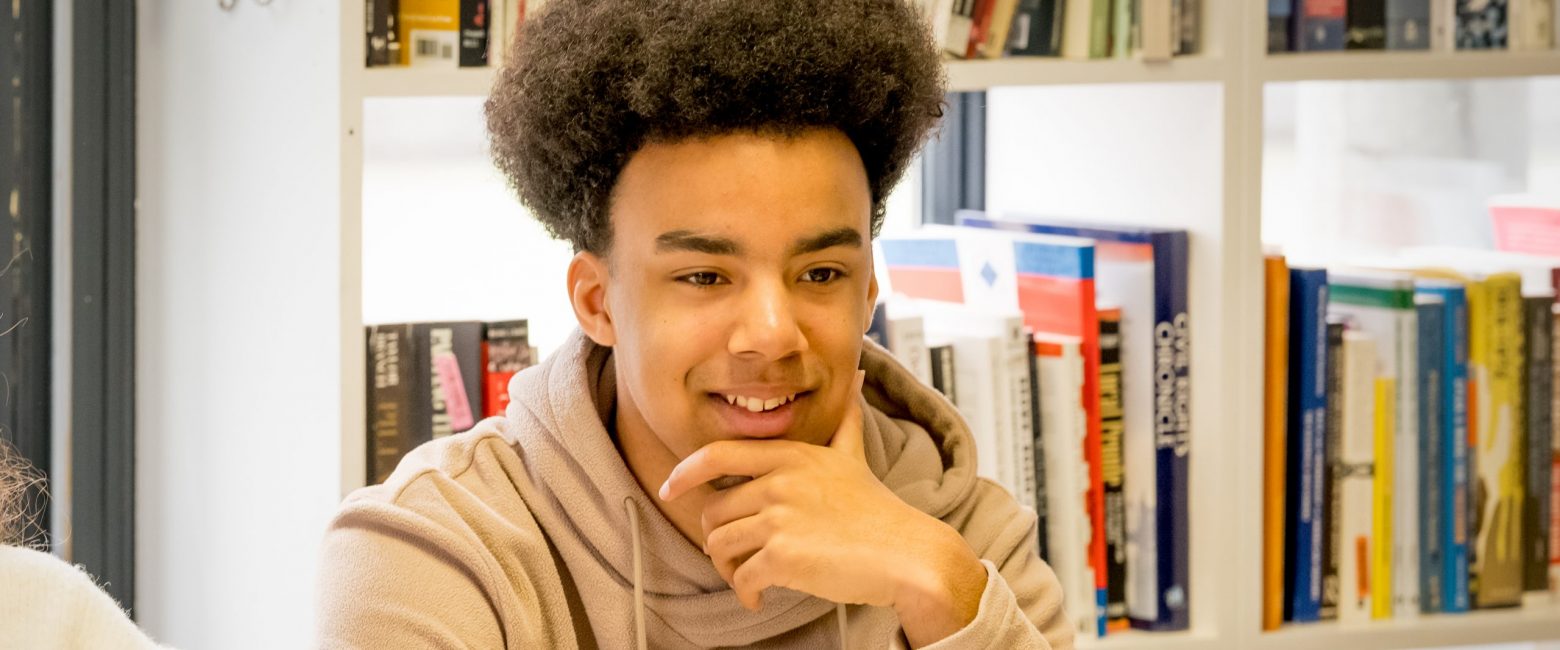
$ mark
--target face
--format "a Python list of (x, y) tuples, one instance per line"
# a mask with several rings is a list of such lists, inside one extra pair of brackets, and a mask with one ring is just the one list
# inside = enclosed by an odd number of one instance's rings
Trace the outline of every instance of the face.
[(791, 137), (744, 134), (645, 146), (630, 159), (615, 186), (611, 214), (613, 243), (607, 260), (582, 252), (571, 267), (571, 289), (582, 327), (596, 342), (613, 347), (618, 383), (618, 427), (643, 427), (679, 458), (720, 439), (782, 438), (824, 445), (843, 416), (876, 293), (870, 248), (871, 197), (863, 165), (851, 141), (836, 130), (818, 130)]

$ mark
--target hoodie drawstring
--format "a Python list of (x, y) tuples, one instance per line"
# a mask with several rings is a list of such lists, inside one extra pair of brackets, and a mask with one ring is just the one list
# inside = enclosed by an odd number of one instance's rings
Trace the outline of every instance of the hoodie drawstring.
[(625, 497), (624, 502), (632, 532), (634, 609), (637, 646), (638, 650), (647, 650), (648, 646), (644, 616), (643, 581), (643, 572), (641, 546), (640, 523), (638, 512), (635, 508), (631, 497)]
[[(643, 577), (640, 522), (639, 515), (634, 506), (632, 497), (624, 497), (624, 503), (630, 525), (632, 537), (634, 606), (636, 637), (638, 650), (647, 650), (648, 646), (644, 616)], [(841, 650), (848, 650), (847, 637), (847, 617), (845, 604), (839, 603), (836, 607), (836, 617), (838, 622), (840, 645)]]

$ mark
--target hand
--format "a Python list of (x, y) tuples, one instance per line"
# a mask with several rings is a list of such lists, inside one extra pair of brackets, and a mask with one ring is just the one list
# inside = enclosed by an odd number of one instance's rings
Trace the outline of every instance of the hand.
[(955, 529), (903, 502), (873, 475), (864, 458), (860, 401), (862, 375), (859, 371), (845, 417), (827, 447), (786, 440), (715, 441), (689, 456), (674, 469), (660, 491), (662, 500), (675, 500), (694, 487), (727, 476), (754, 477), (750, 481), (714, 494), (701, 516), (706, 552), (744, 606), (757, 612), (762, 602), (761, 590), (771, 586), (786, 587), (835, 602), (895, 607), (911, 643), (917, 646), (942, 639), (973, 621), (986, 580), (985, 569)]

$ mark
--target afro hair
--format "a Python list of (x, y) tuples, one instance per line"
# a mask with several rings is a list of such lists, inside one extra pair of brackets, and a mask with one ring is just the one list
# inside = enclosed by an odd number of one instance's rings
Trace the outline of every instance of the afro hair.
[(485, 108), (493, 160), (527, 207), (555, 237), (571, 242), (575, 250), (605, 254), (611, 247), (609, 206), (616, 179), (631, 156), (648, 142), (671, 142), (742, 132), (793, 136), (812, 129), (837, 129), (851, 140), (862, 159), (871, 190), (873, 235), (882, 223), (886, 198), (943, 112), (945, 76), (927, 26), (907, 0), (553, 0), (537, 15), (527, 19), (498, 76)]

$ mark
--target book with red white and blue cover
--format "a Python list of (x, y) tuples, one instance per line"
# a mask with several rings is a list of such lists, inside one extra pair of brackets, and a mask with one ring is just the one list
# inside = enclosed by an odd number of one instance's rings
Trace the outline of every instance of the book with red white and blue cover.
[(958, 221), (963, 226), (1013, 232), (1094, 239), (1098, 299), (1121, 308), (1122, 381), (1124, 388), (1124, 443), (1127, 570), (1126, 603), (1132, 627), (1156, 630), (1185, 630), (1189, 624), (1189, 460), (1191, 384), (1188, 299), (1189, 269), (1188, 235), (1183, 229), (1088, 224), (1023, 215), (988, 215), (974, 211), (960, 211)]

